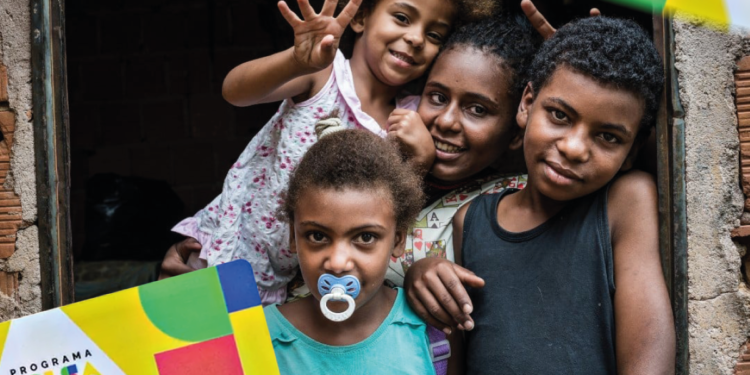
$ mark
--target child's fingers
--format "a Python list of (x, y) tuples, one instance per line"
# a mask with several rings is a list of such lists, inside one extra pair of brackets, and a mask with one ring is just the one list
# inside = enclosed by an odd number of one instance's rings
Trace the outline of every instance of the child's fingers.
[(337, 0), (325, 0), (325, 2), (322, 9), (320, 13), (320, 15), (332, 17), (334, 15), (337, 3)]
[(349, 24), (356, 14), (358, 9), (361, 4), (362, 0), (350, 0), (336, 19), (338, 23), (342, 28), (346, 28)]
[(410, 289), (407, 293), (407, 299), (410, 305), (416, 314), (422, 318), (426, 323), (445, 332), (448, 334), (450, 333), (445, 330), (451, 330), (450, 326), (438, 320), (429, 313), (427, 309), (419, 298), (418, 299)]
[(397, 114), (391, 113), (387, 120), (388, 130), (389, 131), (396, 130), (400, 130), (403, 117), (404, 116)]
[(295, 28), (302, 22), (297, 16), (288, 6), (284, 0), (277, 2), (277, 5), (282, 15), (289, 25)]
[(473, 310), (473, 306), (466, 290), (462, 284), (461, 280), (455, 272), (442, 270), (438, 270), (439, 283), (435, 283), (433, 292), (438, 298), (442, 305), (457, 323), (464, 323), (470, 320), (469, 315)]
[(539, 34), (545, 39), (550, 38), (556, 31), (541, 13), (537, 9), (531, 1), (532, 0), (522, 0), (521, 5), (523, 11), (530, 22)]
[(485, 284), (484, 280), (478, 276), (473, 272), (467, 269), (456, 264), (453, 264), (453, 268), (460, 280), (463, 285), (467, 285), (476, 288), (482, 288)]
[(180, 242), (175, 245), (175, 249), (178, 255), (186, 262), (191, 253), (200, 251), (202, 249), (202, 245), (196, 239), (192, 238), (188, 238)]
[(445, 272), (443, 268), (439, 268), (437, 271), (437, 280), (425, 283), (442, 307), (452, 318), (456, 323), (461, 323), (465, 321), (466, 317), (455, 296), (456, 296), (454, 289), (459, 288), (463, 290), (459, 280), (455, 274), (451, 272)]
[(593, 17), (599, 16), (601, 15), (601, 11), (597, 8), (592, 8), (590, 11), (590, 16)]
[(297, 0), (303, 19), (308, 20), (315, 17), (316, 15), (315, 11), (314, 10), (311, 5), (310, 5), (308, 0)]
[(415, 293), (415, 300), (417, 300), (423, 305), (423, 312), (419, 315), (427, 321), (440, 321), (439, 325), (434, 322), (430, 324), (439, 328), (446, 326), (451, 326), (456, 323), (449, 313), (445, 311), (443, 307), (434, 296), (432, 291), (426, 288), (413, 288), (413, 292)]

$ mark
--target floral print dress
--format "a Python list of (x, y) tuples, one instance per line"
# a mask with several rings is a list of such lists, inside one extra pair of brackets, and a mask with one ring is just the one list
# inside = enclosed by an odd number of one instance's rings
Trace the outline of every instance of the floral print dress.
[[(176, 232), (197, 239), (202, 245), (201, 256), (211, 266), (239, 259), (248, 260), (252, 265), (263, 304), (282, 303), (286, 298), (286, 285), (295, 275), (298, 264), (297, 256), (289, 251), (289, 232), (288, 225), (277, 220), (277, 211), (284, 201), (281, 194), (287, 187), (291, 172), (305, 153), (317, 140), (314, 130), (317, 121), (336, 113), (347, 128), (363, 128), (383, 137), (387, 134), (374, 119), (362, 111), (360, 102), (356, 95), (349, 63), (339, 50), (334, 61), (331, 76), (321, 91), (307, 100), (295, 104), (290, 98), (283, 101), (277, 112), (251, 141), (229, 171), (225, 180), (221, 194), (195, 215), (180, 222), (172, 230)], [(415, 110), (419, 97), (409, 97), (397, 103), (399, 107)]]

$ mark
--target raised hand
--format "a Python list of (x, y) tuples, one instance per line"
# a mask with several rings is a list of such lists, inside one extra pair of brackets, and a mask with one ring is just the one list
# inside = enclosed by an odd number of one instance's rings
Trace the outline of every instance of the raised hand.
[[(536, 30), (545, 40), (550, 38), (556, 31), (556, 30), (537, 9), (531, 0), (521, 0), (521, 7), (529, 21)], [(601, 12), (596, 8), (592, 8), (589, 13), (592, 17), (601, 15)]]
[(320, 13), (316, 13), (307, 0), (297, 0), (303, 19), (299, 18), (288, 6), (285, 1), (279, 1), (278, 7), (283, 16), (293, 29), (295, 37), (293, 55), (296, 62), (311, 72), (322, 70), (331, 64), (334, 60), (341, 36), (357, 12), (362, 0), (351, 0), (337, 17), (333, 17), (338, 0), (326, 0)]

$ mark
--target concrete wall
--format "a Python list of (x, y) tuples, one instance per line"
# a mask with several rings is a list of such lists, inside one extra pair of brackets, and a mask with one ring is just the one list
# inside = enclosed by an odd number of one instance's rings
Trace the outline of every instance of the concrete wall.
[(744, 43), (739, 33), (723, 33), (682, 21), (675, 21), (676, 59), (681, 99), (685, 110), (686, 140), (687, 223), (688, 227), (689, 323), (690, 370), (692, 374), (732, 374), (742, 345), (747, 339), (750, 326), (750, 294), (740, 275), (741, 257), (747, 249), (731, 240), (730, 231), (738, 226), (744, 199), (740, 186), (739, 173), (739, 148), (733, 74)]
[(12, 196), (10, 208), (0, 211), (4, 214), (13, 216), (15, 220), (12, 231), (6, 232), (7, 226), (0, 227), (0, 237), (15, 239), (15, 248), (0, 258), (9, 257), (0, 260), (0, 321), (37, 312), (41, 310), (38, 230), (35, 224), (37, 218), (34, 152), (32, 123), (31, 54), (29, 0), (2, 0), (0, 4), (0, 65), (5, 65), (7, 72), (7, 99), (0, 102), (0, 111), (4, 111), (12, 121), (3, 125), (3, 134), (10, 150), (10, 170), (3, 180), (2, 189)]

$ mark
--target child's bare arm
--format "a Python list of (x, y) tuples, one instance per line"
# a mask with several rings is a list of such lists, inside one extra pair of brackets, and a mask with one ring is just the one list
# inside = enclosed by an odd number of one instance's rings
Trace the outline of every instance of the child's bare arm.
[(424, 176), (430, 169), (435, 158), (435, 149), (434, 142), (430, 133), (418, 113), (414, 111), (401, 108), (396, 108), (390, 115), (388, 119), (388, 137), (397, 141), (403, 153), (407, 155), (412, 164), (416, 167), (419, 173)]
[(333, 17), (337, 0), (326, 0), (320, 13), (316, 13), (307, 0), (298, 0), (303, 19), (296, 16), (283, 1), (278, 2), (278, 6), (283, 16), (294, 30), (295, 38), (294, 47), (278, 53), (244, 63), (234, 68), (224, 80), (222, 91), (224, 98), (233, 105), (244, 106), (302, 96), (304, 98), (311, 96), (324, 85), (331, 71), (331, 64), (334, 60), (340, 37), (357, 11), (362, 0), (351, 0), (338, 17)]
[[(408, 270), (404, 281), (404, 285), (409, 303), (415, 311), (428, 323), (440, 329), (456, 326), (460, 329), (472, 330), (474, 325), (473, 321), (469, 315), (473, 310), (473, 305), (466, 291), (464, 284), (477, 288), (484, 286), (484, 280), (459, 265), (442, 258), (424, 258), (414, 263)], [(461, 208), (453, 217), (453, 229), (454, 255), (457, 262), (461, 260), (461, 236), (463, 229), (463, 222), (469, 203)]]
[(608, 213), (610, 222), (614, 260), (615, 294), (616, 355), (618, 374), (674, 374), (675, 338), (672, 313), (659, 257), (657, 201), (656, 188), (651, 176), (644, 172), (632, 171), (614, 182), (609, 191)]

